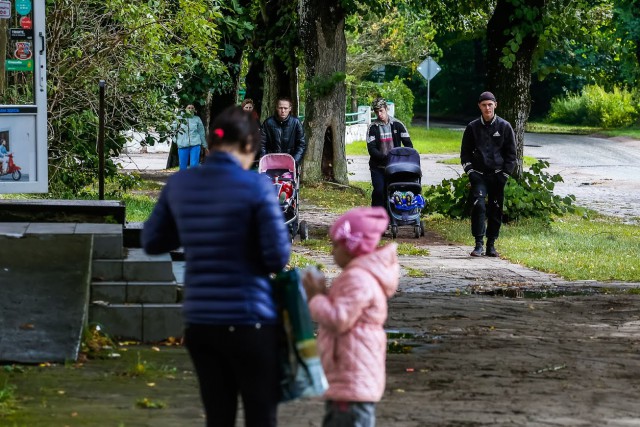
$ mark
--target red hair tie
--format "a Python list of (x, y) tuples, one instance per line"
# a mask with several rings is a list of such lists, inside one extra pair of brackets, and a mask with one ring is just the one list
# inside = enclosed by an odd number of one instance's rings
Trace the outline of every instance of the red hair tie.
[(219, 138), (222, 139), (224, 135), (224, 133), (223, 129), (219, 128), (214, 129), (214, 131), (215, 135)]

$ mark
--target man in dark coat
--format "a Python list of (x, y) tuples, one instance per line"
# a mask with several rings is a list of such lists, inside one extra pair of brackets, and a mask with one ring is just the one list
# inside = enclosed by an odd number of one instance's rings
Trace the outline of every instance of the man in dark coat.
[(483, 255), (483, 242), (485, 234), (487, 238), (485, 256), (498, 257), (495, 247), (495, 241), (498, 237), (502, 221), (502, 210), (504, 198), (504, 188), (508, 178), (515, 169), (517, 160), (515, 136), (510, 123), (494, 114), (497, 104), (495, 96), (490, 92), (483, 92), (479, 98), (478, 105), (482, 116), (467, 125), (462, 140), (460, 157), (463, 169), (468, 175), (471, 186), (472, 209), (471, 226), (472, 233), (475, 238), (475, 247), (470, 255), (475, 257)]
[(302, 163), (307, 144), (306, 144), (304, 132), (302, 125), (299, 119), (290, 115), (292, 104), (288, 98), (279, 98), (277, 102), (276, 113), (264, 121), (261, 130), (261, 144), (260, 153), (261, 157), (270, 153), (286, 153), (292, 155), (298, 167)]

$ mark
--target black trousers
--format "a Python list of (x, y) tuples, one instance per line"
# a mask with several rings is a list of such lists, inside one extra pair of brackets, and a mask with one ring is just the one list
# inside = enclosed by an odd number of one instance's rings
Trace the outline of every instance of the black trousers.
[(507, 179), (501, 174), (487, 174), (471, 173), (470, 177), (471, 187), (471, 200), (473, 204), (471, 214), (471, 228), (472, 234), (476, 239), (480, 239), (486, 235), (487, 239), (494, 240), (498, 238), (502, 220), (504, 196), (504, 187)]
[(372, 190), (372, 199), (371, 206), (377, 206), (386, 207), (385, 182), (385, 168), (371, 167), (370, 170), (371, 174)]
[(245, 427), (275, 427), (277, 423), (277, 407), (279, 399), (279, 369), (277, 344), (278, 336), (278, 327), (274, 325), (229, 326), (205, 325), (188, 325), (185, 331), (185, 343), (194, 365), (199, 383), (201, 396), (206, 414), (208, 427), (235, 427), (239, 393), (242, 399), (245, 418)]

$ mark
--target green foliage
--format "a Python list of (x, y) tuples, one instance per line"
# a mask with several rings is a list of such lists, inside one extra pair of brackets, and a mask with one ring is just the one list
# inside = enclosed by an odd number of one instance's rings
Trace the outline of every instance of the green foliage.
[(594, 85), (584, 87), (580, 95), (571, 94), (563, 98), (555, 99), (552, 103), (548, 119), (552, 122), (601, 126), (606, 128), (628, 126), (635, 122), (640, 113), (640, 104), (634, 98), (634, 94), (625, 89), (614, 87), (613, 92), (606, 92), (602, 87)]
[(574, 204), (575, 196), (571, 195), (562, 197), (553, 193), (555, 183), (564, 181), (559, 174), (551, 175), (543, 170), (549, 167), (549, 162), (540, 160), (531, 166), (528, 171), (523, 171), (522, 178), (517, 180), (509, 179), (505, 187), (504, 215), (509, 219), (530, 218), (540, 218), (550, 221), (554, 215), (560, 216), (568, 212), (573, 213), (578, 211)]
[(335, 86), (345, 81), (346, 75), (345, 73), (337, 72), (327, 76), (323, 76), (317, 75), (312, 78), (312, 80), (305, 82), (306, 89), (310, 95), (317, 99), (331, 94)]
[[(131, 2), (123, 0), (71, 0), (62, 2), (48, 0), (47, 4), (49, 143), (50, 186), (52, 197), (71, 197), (97, 177), (98, 80), (105, 80), (105, 132), (106, 176), (115, 176), (117, 171), (110, 158), (119, 153), (125, 142), (122, 132), (133, 129), (145, 132), (152, 127), (161, 132), (167, 129), (184, 91), (189, 88), (188, 98), (202, 100), (214, 86), (214, 80), (224, 85), (226, 71), (217, 57), (220, 35), (217, 28), (223, 16), (210, 0), (187, 0), (179, 2)], [(195, 74), (208, 86), (196, 95), (189, 83)]]
[(368, 105), (377, 97), (382, 97), (394, 103), (395, 107), (395, 113), (394, 117), (401, 121), (407, 125), (411, 123), (414, 114), (413, 110), (414, 96), (412, 92), (400, 78), (396, 77), (393, 81), (384, 83), (380, 85), (373, 82), (363, 82), (357, 86), (357, 92), (359, 101)]
[(423, 212), (433, 214), (437, 213), (452, 218), (461, 218), (469, 216), (470, 210), (467, 206), (467, 202), (469, 198), (469, 181), (466, 174), (454, 179), (445, 179), (438, 185), (430, 186), (425, 192), (425, 196), (426, 204)]
[[(564, 197), (553, 194), (555, 183), (562, 182), (562, 177), (558, 175), (551, 175), (543, 170), (549, 166), (548, 162), (540, 160), (524, 172), (521, 179), (509, 179), (505, 187), (504, 214), (507, 220), (512, 220), (524, 218), (541, 218), (547, 221), (551, 221), (554, 215), (562, 215), (567, 212), (575, 212), (579, 210), (573, 204), (576, 198), (572, 195)], [(467, 174), (455, 179), (443, 180), (440, 185), (432, 186), (425, 192), (427, 204), (424, 213), (436, 213), (453, 218), (464, 218), (470, 216), (471, 208), (469, 203), (470, 186)]]
[(441, 52), (434, 41), (435, 33), (435, 25), (432, 21), (428, 8), (419, 7), (410, 1), (402, 0), (381, 8), (383, 1), (367, 2), (367, 9), (358, 11), (352, 14), (346, 18), (347, 61), (347, 73), (358, 80), (370, 73), (376, 67), (382, 65), (399, 65), (414, 69), (427, 55), (438, 56)]

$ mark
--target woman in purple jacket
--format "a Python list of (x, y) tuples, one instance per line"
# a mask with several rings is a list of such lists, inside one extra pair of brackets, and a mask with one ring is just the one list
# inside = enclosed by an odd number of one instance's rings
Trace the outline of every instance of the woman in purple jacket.
[(238, 393), (242, 398), (247, 426), (275, 426), (279, 393), (277, 348), (278, 316), (268, 275), (285, 268), (290, 252), (290, 240), (271, 182), (263, 175), (248, 171), (259, 145), (260, 135), (256, 121), (239, 107), (231, 107), (217, 117), (209, 134), (209, 155), (200, 167), (177, 172), (168, 181), (142, 233), (143, 248), (150, 254), (164, 253), (183, 246), (186, 260), (183, 311), (185, 322), (185, 343), (194, 364), (207, 417), (207, 426), (235, 426)]

